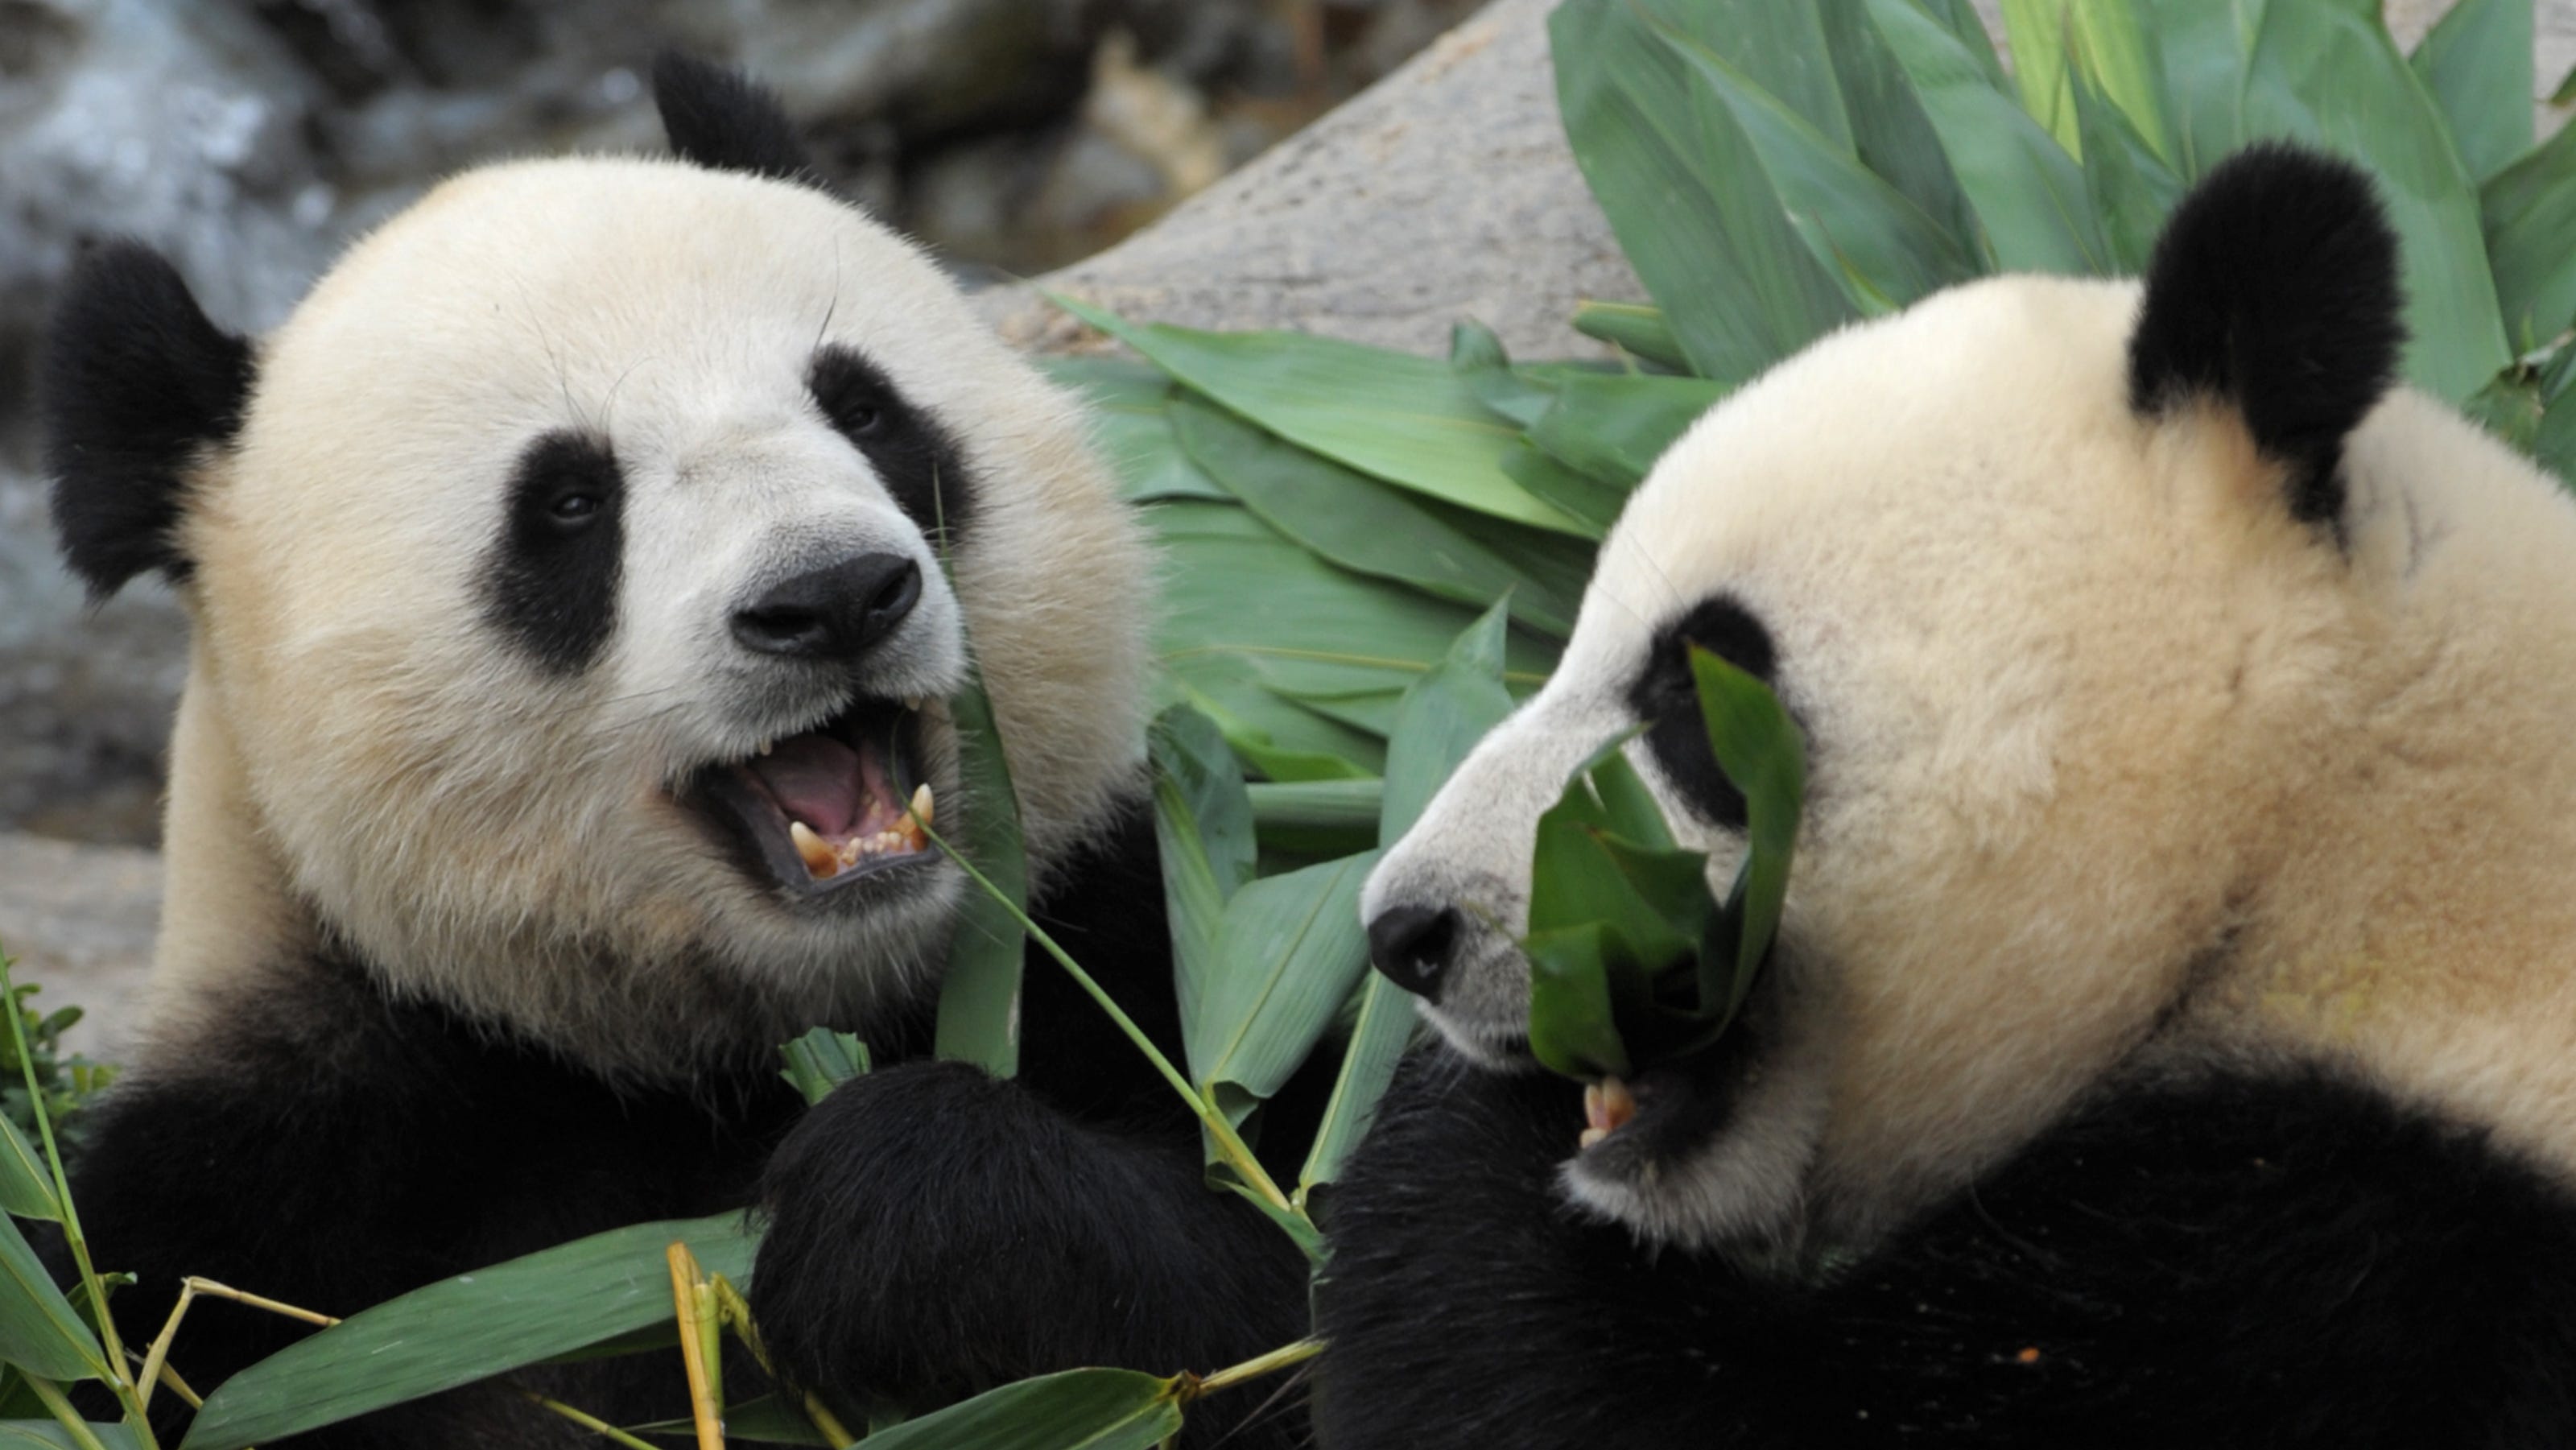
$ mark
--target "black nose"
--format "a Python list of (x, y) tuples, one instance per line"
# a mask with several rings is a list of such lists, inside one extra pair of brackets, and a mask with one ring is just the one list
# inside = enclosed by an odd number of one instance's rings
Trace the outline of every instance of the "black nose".
[(794, 576), (773, 586), (731, 618), (731, 633), (743, 646), (761, 653), (801, 658), (855, 660), (891, 632), (915, 607), (922, 591), (919, 570), (912, 558), (890, 553), (868, 553)]
[(1403, 989), (1435, 1002), (1449, 957), (1459, 918), (1453, 909), (1406, 905), (1389, 908), (1367, 925), (1371, 960), (1378, 970)]

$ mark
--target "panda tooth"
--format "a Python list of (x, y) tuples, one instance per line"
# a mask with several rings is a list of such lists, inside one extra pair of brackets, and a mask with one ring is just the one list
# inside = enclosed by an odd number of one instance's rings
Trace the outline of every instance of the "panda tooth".
[(934, 800), (931, 786), (926, 781), (916, 786), (909, 803), (911, 820), (906, 824), (915, 825), (924, 830), (931, 826), (934, 818)]
[(756, 755), (764, 758), (772, 755), (774, 741), (764, 739), (757, 745)]
[(904, 697), (903, 703), (907, 711), (916, 712), (920, 710), (925, 698), (917, 694)]
[(842, 864), (838, 853), (803, 821), (791, 821), (789, 833), (793, 844), (812, 877), (819, 879), (835, 874)]
[(1579, 1134), (1578, 1144), (1580, 1149), (1588, 1149), (1608, 1136), (1608, 1130), (1597, 1127), (1588, 1127)]
[(1602, 1116), (1600, 1125), (1606, 1130), (1614, 1130), (1631, 1120), (1637, 1111), (1636, 1099), (1622, 1081), (1615, 1077), (1605, 1077), (1600, 1084)]

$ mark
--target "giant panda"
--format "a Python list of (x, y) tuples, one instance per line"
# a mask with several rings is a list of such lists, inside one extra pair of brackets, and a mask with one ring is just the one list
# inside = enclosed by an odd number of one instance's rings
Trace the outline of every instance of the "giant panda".
[[(1560, 670), (1477, 749), (1369, 880), (1362, 902), (1378, 967), (1419, 996), (1446, 1054), (1408, 1069), (1333, 1202), (1315, 1411), (1321, 1447), (2524, 1447), (2576, 1445), (2576, 508), (2560, 484), (2441, 404), (2392, 382), (2402, 338), (2396, 244), (2366, 177), (2341, 162), (2277, 144), (2239, 152), (2184, 196), (2139, 282), (2008, 276), (1970, 283), (1828, 336), (1717, 404), (1660, 458), (1609, 537)], [(1530, 1070), (1523, 928), (1534, 821), (1593, 748), (1645, 723), (1626, 751), (1722, 892), (1743, 856), (1744, 804), (1714, 765), (1698, 718), (1685, 641), (1770, 681), (1809, 742), (1809, 796), (1778, 944), (1735, 1025), (1704, 1055), (1592, 1090)]]
[[(255, 342), (218, 329), (159, 255), (122, 241), (94, 249), (66, 285), (45, 364), (54, 514), (68, 562), (99, 597), (152, 570), (174, 585), (194, 631), (170, 763), (167, 895), (142, 1045), (95, 1120), (73, 1187), (98, 1264), (139, 1276), (114, 1302), (129, 1345), (150, 1339), (187, 1274), (342, 1317), (416, 1285), (616, 1225), (763, 1205), (753, 1305), (781, 1371), (854, 1414), (890, 1402), (916, 1411), (1011, 1378), (1089, 1363), (1203, 1372), (1293, 1339), (1305, 1327), (1304, 1256), (1250, 1207), (1204, 1187), (1196, 1126), (1106, 1017), (1043, 958), (1025, 973), (1023, 1071), (1012, 1081), (927, 1058), (931, 1004), (967, 879), (904, 815), (916, 805), (952, 840), (1001, 803), (962, 792), (947, 698), (978, 668), (1004, 739), (1041, 920), (1167, 1045), (1177, 1037), (1161, 891), (1144, 791), (1142, 705), (1151, 562), (1069, 399), (989, 336), (927, 257), (816, 183), (773, 99), (731, 71), (670, 57), (654, 78), (676, 157), (527, 160), (464, 172), (352, 247), (276, 332)], [(533, 1386), (619, 1424), (685, 1413), (678, 1374), (660, 1355), (544, 1371), (385, 1413), (301, 1443), (380, 1447), (591, 1443), (517, 1392)], [(169, 1360), (202, 1390), (305, 1331), (283, 1318), (200, 1299)], [(815, 1023), (858, 1031), (882, 1064), (801, 1117), (777, 1047)]]

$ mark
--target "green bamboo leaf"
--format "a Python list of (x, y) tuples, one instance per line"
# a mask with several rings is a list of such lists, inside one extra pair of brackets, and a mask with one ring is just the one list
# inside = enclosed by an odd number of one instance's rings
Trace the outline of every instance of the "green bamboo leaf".
[(1627, 1075), (1635, 1069), (1619, 1031), (1617, 998), (1623, 994), (1612, 977), (1636, 970), (1617, 931), (1605, 922), (1593, 921), (1577, 926), (1530, 934), (1521, 945), (1531, 968), (1530, 1049), (1542, 1064), (1565, 1076), (1585, 1078)]
[(9, 1119), (0, 1116), (0, 1211), (26, 1218), (60, 1222), (61, 1208), (56, 1198), (50, 1172), (43, 1158)]
[(2548, 97), (2548, 105), (2563, 108), (2576, 103), (2576, 66), (2571, 66), (2552, 89)]
[(782, 1046), (781, 1053), (787, 1065), (781, 1075), (804, 1096), (809, 1105), (819, 1102), (840, 1084), (871, 1070), (870, 1054), (862, 1041), (854, 1035), (818, 1026)]
[(1740, 1005), (1775, 936), (1784, 905), (1804, 799), (1805, 755), (1802, 735), (1767, 684), (1694, 643), (1689, 654), (1707, 737), (1720, 767), (1747, 802), (1747, 855), (1725, 909), (1739, 927), (1726, 994), (1727, 1013)]
[(1015, 1382), (867, 1436), (868, 1450), (1146, 1450), (1179, 1431), (1183, 1421), (1174, 1382), (1128, 1369), (1082, 1368)]
[[(22, 1421), (0, 1421), (0, 1450), (86, 1450), (81, 1442), (74, 1440), (63, 1426), (53, 1421), (26, 1420)], [(90, 1422), (85, 1427), (105, 1450), (139, 1450), (139, 1444), (132, 1430), (120, 1424)]]
[(1544, 562), (1544, 572), (1524, 568), (1486, 548), (1469, 531), (1474, 514), (1455, 520), (1444, 506), (1412, 496), (1278, 439), (1194, 398), (1174, 405), (1178, 437), (1194, 461), (1273, 528), (1332, 563), (1358, 573), (1403, 583), (1441, 598), (1482, 608), (1507, 597), (1517, 618), (1560, 638), (1569, 635), (1591, 559), (1589, 549), (1570, 539), (1553, 559), (1526, 551), (1522, 563)]
[(1357, 906), (1359, 890), (1378, 853), (1372, 851), (1251, 882), (1229, 901), (1219, 933), (1216, 968), (1184, 1033), (1192, 1076), (1237, 1118), (1278, 1090), (1321, 1039), (1368, 964)]
[[(1854, 315), (1838, 281), (1818, 264), (1792, 228), (1746, 137), (1726, 106), (1692, 79), (1683, 63), (1656, 35), (1637, 0), (1570, 0), (1554, 12), (1550, 25), (1561, 114), (1572, 152), (1636, 272), (1660, 306), (1695, 372), (1733, 382), (1749, 378)], [(1766, 2), (1763, 6), (1710, 7), (1658, 14), (1700, 36), (1756, 8), (1764, 14), (1805, 10)], [(1820, 85), (1832, 82), (1819, 31), (1804, 67)], [(1765, 85), (1796, 66), (1779, 59), (1769, 68), (1746, 66)]]
[[(960, 905), (941, 985), (933, 1048), (940, 1059), (974, 1063), (1001, 1078), (1015, 1075), (1019, 1049), (1021, 980), (1026, 940), (1014, 908), (1026, 908), (1027, 870), (1017, 803), (996, 721), (978, 671), (971, 671), (967, 684), (947, 701), (958, 742), (959, 793), (964, 809), (943, 812), (938, 826), (950, 841), (966, 850), (977, 869), (1010, 899), (1007, 904), (986, 891), (968, 891)], [(962, 833), (953, 822), (959, 814), (965, 818)]]
[[(817, 1430), (799, 1409), (773, 1393), (723, 1407), (720, 1423), (727, 1442), (828, 1446), (834, 1442)], [(695, 1422), (692, 1417), (626, 1427), (630, 1434), (673, 1437), (694, 1442)]]
[(671, 1242), (687, 1242), (705, 1271), (747, 1285), (756, 1244), (737, 1212), (707, 1218), (649, 1223), (615, 1230), (426, 1286), (350, 1317), (238, 1373), (210, 1394), (189, 1430), (182, 1450), (230, 1450), (280, 1439), (518, 1368), (634, 1331), (672, 1316), (671, 1282), (664, 1251)]
[(1178, 662), (1161, 676), (1157, 697), (1188, 705), (1215, 723), (1229, 746), (1247, 766), (1273, 782), (1307, 782), (1372, 778), (1383, 768), (1384, 741), (1303, 706), (1267, 683), (1255, 661), (1228, 654), (1202, 654)]
[(1961, 255), (1975, 257), (1969, 242), (1977, 233), (1977, 220), (1907, 75), (1867, 14), (1864, 0), (1817, 0), (1818, 14), (1844, 99), (1857, 158), (1939, 224)]
[(15, 1222), (0, 1214), (0, 1362), (50, 1381), (112, 1378), (100, 1344), (55, 1284)]
[(1866, 0), (1869, 17), (1911, 82), (1977, 220), (1982, 252), (1996, 270), (2092, 275), (2108, 271), (2109, 251), (2093, 216), (2077, 162), (2041, 126), (1993, 84), (1970, 48), (1952, 31), (1907, 0)]
[(2532, 108), (2526, 94), (2535, 75), (2533, 0), (2460, 0), (2426, 34), (2408, 61), (2438, 107), (2463, 163), (2473, 178), (2488, 179), (2529, 150), (2535, 139)]
[(1942, 225), (1860, 163), (1848, 139), (1827, 136), (1714, 50), (1674, 27), (1658, 27), (1657, 35), (1732, 113), (1795, 231), (1824, 270), (1839, 281), (1854, 309), (1864, 316), (1884, 314), (1975, 273), (1969, 257)]
[(2067, 0), (2002, 0), (2002, 14), (2014, 63), (2014, 77), (2023, 108), (2070, 152), (2082, 158), (2083, 152), (2067, 73)]
[(1500, 459), (1516, 438), (1517, 430), (1495, 419), (1445, 362), (1324, 338), (1281, 332), (1213, 333), (1161, 324), (1133, 324), (1070, 298), (1050, 294), (1051, 300), (1088, 324), (1128, 344), (1192, 389), (1287, 440), (1365, 473), (1474, 511), (1551, 531), (1591, 536), (1593, 529), (1529, 494), (1500, 470)]
[(2576, 234), (2576, 126), (2563, 128), (2546, 142), (2487, 181), (2481, 191), (2482, 223), (2506, 334), (2517, 347), (2541, 346), (2576, 317), (2576, 247), (2568, 243)]
[(1149, 734), (1149, 753), (1154, 772), (1155, 821), (1181, 1017), (1190, 1022), (1218, 965), (1218, 936), (1227, 901), (1253, 877), (1256, 859), (1252, 812), (1234, 756), (1216, 724), (1198, 709), (1179, 704), (1161, 713)]
[(2177, 144), (2176, 171), (2187, 182), (2196, 180), (2246, 140), (2243, 110), (2248, 62), (2270, 0), (2154, 0), (2153, 15), (2161, 50)]
[(1525, 428), (1553, 402), (1553, 388), (1528, 378), (1511, 367), (1507, 352), (1496, 333), (1479, 322), (1461, 321), (1452, 325), (1449, 365), (1486, 409), (1516, 426)]
[(2534, 434), (2531, 450), (2536, 459), (2555, 474), (2561, 483), (2576, 489), (2576, 342), (2561, 343), (2538, 379), (2545, 411)]
[(2129, 116), (2098, 89), (2095, 78), (2079, 57), (2068, 72), (2070, 101), (2083, 138), (2085, 183), (2119, 271), (2142, 275), (2152, 258), (2153, 246), (2183, 189), (2181, 180), (2133, 125)]
[(1391, 737), (1378, 831), (1380, 845), (1393, 846), (1413, 824), (1474, 745), (1511, 712), (1514, 703), (1502, 680), (1508, 635), (1500, 608), (1488, 610), (1454, 640), (1438, 665), (1405, 693)]
[(1531, 442), (1568, 466), (1624, 490), (1633, 489), (1675, 439), (1730, 390), (1726, 385), (1698, 378), (1638, 375), (1591, 375), (1564, 380), (1556, 404), (1530, 430)]
[(2135, 136), (2168, 170), (2179, 149), (2171, 134), (2161, 51), (2147, 29), (2147, 7), (2133, 4), (2074, 3), (2070, 0), (2003, 0), (2023, 105), (2068, 151), (2090, 164), (2090, 151), (2076, 106), (2073, 78), (2079, 68), (2090, 75), (2098, 96), (2115, 106)]
[(2007, 91), (2010, 84), (2005, 69), (1982, 19), (1971, 0), (1921, 0), (1924, 10), (1946, 29), (1989, 86), (1999, 92)]
[(1095, 446), (1112, 467), (1122, 497), (1137, 503), (1188, 497), (1223, 499), (1229, 495), (1190, 461), (1173, 433), (1166, 408), (1179, 391), (1158, 367), (1122, 359), (1087, 357), (1042, 360), (1041, 367), (1053, 380), (1076, 389), (1091, 411)]
[(1256, 782), (1246, 787), (1256, 826), (1266, 840), (1274, 833), (1329, 835), (1333, 840), (1357, 832), (1372, 842), (1378, 839), (1384, 789), (1382, 779), (1344, 780), (1282, 783)]
[(1412, 997), (1379, 973), (1369, 972), (1360, 985), (1350, 1041), (1300, 1177), (1296, 1198), (1302, 1206), (1314, 1188), (1335, 1182), (1350, 1153), (1365, 1136), (1419, 1020)]
[(2479, 194), (2450, 142), (2432, 98), (2396, 49), (2373, 7), (2349, 3), (2279, 3), (2266, 7), (2249, 54), (2244, 102), (2245, 136), (2293, 138), (2359, 160), (2377, 175), (2380, 194), (2402, 243), (2401, 270), (2409, 342), (2405, 372), (2415, 384), (2455, 404), (2473, 394), (2511, 360), (2480, 224)]
[(1547, 454), (1523, 437), (1503, 458), (1502, 469), (1525, 489), (1587, 524), (1596, 540), (1604, 536), (1625, 504), (1627, 487), (1597, 481)]
[(1613, 345), (1649, 362), (1675, 370), (1688, 370), (1689, 362), (1661, 309), (1649, 303), (1626, 303), (1586, 300), (1579, 302), (1572, 324), (1578, 333)]

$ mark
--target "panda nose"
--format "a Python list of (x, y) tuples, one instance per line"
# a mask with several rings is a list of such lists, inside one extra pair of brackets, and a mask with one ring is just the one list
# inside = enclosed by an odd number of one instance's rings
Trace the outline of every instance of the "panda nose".
[(1459, 919), (1455, 909), (1402, 904), (1380, 913), (1367, 926), (1371, 961), (1379, 971), (1402, 989), (1436, 1002), (1443, 973), (1447, 967)]
[(756, 652), (795, 658), (854, 661), (894, 630), (918, 603), (921, 591), (919, 568), (911, 558), (893, 553), (867, 553), (791, 577), (775, 585), (732, 617), (730, 630), (739, 643)]

